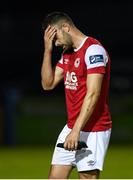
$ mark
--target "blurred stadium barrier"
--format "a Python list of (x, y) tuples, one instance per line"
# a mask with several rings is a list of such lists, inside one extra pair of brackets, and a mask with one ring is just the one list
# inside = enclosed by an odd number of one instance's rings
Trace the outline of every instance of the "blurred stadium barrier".
[[(54, 144), (59, 133), (61, 129), (62, 129), (66, 122), (67, 116), (66, 118), (65, 100), (64, 95), (56, 95), (50, 94), (45, 94), (42, 96), (37, 96), (27, 95), (17, 99), (17, 103), (15, 103), (13, 108), (13, 103), (10, 104), (11, 110), (9, 106), (8, 109), (11, 111), (5, 111), (7, 116), (3, 116), (2, 111), (0, 114), (1, 118), (0, 122), (2, 126), (5, 126), (3, 123), (5, 117), (9, 117), (6, 126), (7, 127), (3, 129), (6, 131), (0, 133), (0, 139), (1, 143), (5, 144), (18, 145), (52, 145)], [(112, 143), (133, 143), (133, 134), (132, 136), (133, 128), (133, 113), (132, 109), (133, 105), (133, 97), (131, 94), (127, 94), (123, 95), (123, 94), (112, 93), (110, 97), (110, 104), (113, 126), (111, 140)], [(8, 141), (3, 137), (8, 137)]]

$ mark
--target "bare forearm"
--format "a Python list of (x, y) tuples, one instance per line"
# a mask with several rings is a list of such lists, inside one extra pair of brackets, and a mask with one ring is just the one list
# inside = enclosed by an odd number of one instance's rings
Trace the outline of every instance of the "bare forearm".
[(99, 96), (99, 94), (95, 93), (88, 93), (85, 97), (82, 105), (80, 113), (77, 119), (73, 128), (73, 130), (78, 131), (76, 132), (80, 132), (83, 128), (89, 119), (93, 112), (96, 106)]
[(50, 27), (52, 26), (48, 26), (44, 32), (44, 45), (45, 49), (43, 59), (42, 67), (41, 71), (42, 85), (44, 89), (48, 90), (52, 88), (53, 80), (54, 82), (54, 76), (52, 66), (51, 60), (52, 58), (53, 42), (54, 36), (55, 38), (56, 30), (57, 29)]
[(41, 75), (43, 86), (46, 87), (46, 88), (51, 86), (54, 78), (52, 66), (51, 60), (52, 56), (51, 52), (47, 51), (49, 52), (44, 52), (43, 63), (42, 64)]

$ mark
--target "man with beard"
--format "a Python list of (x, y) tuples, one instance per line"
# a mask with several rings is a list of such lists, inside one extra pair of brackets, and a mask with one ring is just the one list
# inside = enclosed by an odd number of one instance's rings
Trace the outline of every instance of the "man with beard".
[[(52, 90), (60, 81), (64, 79), (64, 84), (66, 97), (67, 115), (68, 116), (67, 123), (58, 137), (52, 159), (51, 168), (49, 174), (49, 179), (64, 179), (69, 178), (72, 168), (76, 166), (80, 179), (95, 179), (99, 178), (100, 171), (102, 171), (105, 157), (109, 142), (112, 124), (108, 103), (108, 95), (110, 76), (110, 60), (107, 52), (100, 42), (94, 38), (93, 38), (82, 33), (75, 25), (70, 17), (66, 13), (60, 12), (52, 12), (46, 16), (43, 23), (44, 35), (44, 52), (43, 61), (41, 69), (42, 85), (45, 90)], [(54, 45), (57, 46), (61, 46), (63, 49), (62, 57), (58, 62), (55, 68), (52, 68), (52, 54)], [(83, 141), (87, 144), (87, 148), (78, 149), (78, 142)], [(57, 143), (63, 143), (63, 148), (57, 147)]]

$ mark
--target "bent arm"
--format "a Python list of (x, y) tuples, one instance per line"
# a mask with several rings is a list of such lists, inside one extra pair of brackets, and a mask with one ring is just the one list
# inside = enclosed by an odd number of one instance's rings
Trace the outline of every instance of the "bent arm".
[(58, 67), (57, 67), (54, 69), (53, 70), (52, 63), (52, 58), (53, 44), (53, 40), (55, 36), (56, 32), (56, 29), (54, 27), (48, 26), (44, 33), (44, 40), (45, 50), (44, 52), (43, 61), (41, 69), (41, 78), (42, 86), (44, 90), (50, 90), (54, 88), (63, 78), (63, 69), (62, 69)]
[(77, 119), (73, 128), (74, 131), (79, 132), (81, 131), (87, 122), (90, 118), (95, 108), (99, 98), (101, 92), (101, 88), (104, 74), (103, 76), (103, 74), (88, 74), (87, 77), (87, 92), (82, 105), (80, 113)]
[(51, 55), (46, 56), (45, 54), (44, 57), (44, 58), (41, 71), (41, 78), (42, 86), (44, 90), (51, 90), (56, 87), (56, 86), (63, 78), (63, 69), (57, 66), (56, 65), (55, 69), (52, 68), (51, 61)]

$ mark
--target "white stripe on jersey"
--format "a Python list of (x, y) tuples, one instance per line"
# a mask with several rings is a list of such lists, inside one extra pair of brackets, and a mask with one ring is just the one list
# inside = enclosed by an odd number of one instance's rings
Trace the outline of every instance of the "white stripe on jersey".
[[(106, 66), (107, 62), (108, 62), (108, 58), (107, 54), (105, 50), (102, 46), (97, 44), (92, 44), (94, 45), (89, 46), (86, 51), (85, 56), (85, 62), (88, 70), (89, 69), (94, 68), (102, 66)], [(101, 61), (100, 59), (101, 57)]]

